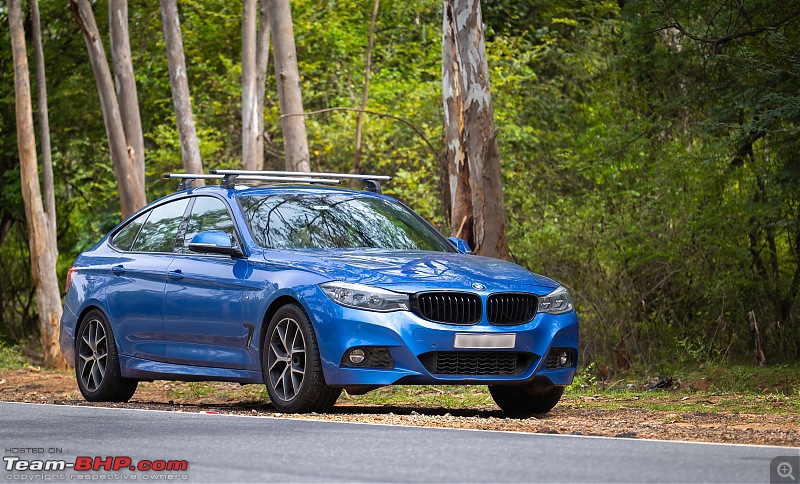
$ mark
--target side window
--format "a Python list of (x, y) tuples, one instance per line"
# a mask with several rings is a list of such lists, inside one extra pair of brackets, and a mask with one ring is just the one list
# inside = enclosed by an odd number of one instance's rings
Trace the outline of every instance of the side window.
[(115, 234), (111, 241), (112, 245), (120, 250), (127, 251), (131, 250), (134, 241), (142, 226), (145, 222), (150, 212), (146, 212), (141, 215), (126, 225), (125, 227)]
[(174, 247), (179, 226), (183, 218), (189, 199), (185, 198), (159, 206), (152, 210), (151, 214), (140, 231), (132, 247), (132, 251), (155, 252), (173, 252)]
[(197, 197), (193, 206), (183, 243), (183, 253), (190, 253), (189, 244), (192, 238), (199, 232), (217, 230), (223, 231), (228, 234), (231, 239), (232, 244), (236, 244), (234, 225), (227, 208), (224, 202), (215, 197)]

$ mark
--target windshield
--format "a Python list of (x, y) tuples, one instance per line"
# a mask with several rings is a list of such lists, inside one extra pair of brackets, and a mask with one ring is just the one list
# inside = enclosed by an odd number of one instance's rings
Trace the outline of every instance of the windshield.
[(265, 248), (276, 249), (345, 248), (359, 248), (451, 252), (455, 251), (446, 240), (415, 214), (400, 204), (373, 197), (354, 195), (282, 194), (240, 196), (239, 202), (254, 238), (258, 244)]

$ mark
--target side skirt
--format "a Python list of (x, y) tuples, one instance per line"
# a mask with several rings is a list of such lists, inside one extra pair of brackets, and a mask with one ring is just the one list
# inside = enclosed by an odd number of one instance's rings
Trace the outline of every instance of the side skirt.
[(153, 361), (124, 355), (119, 355), (122, 377), (143, 380), (203, 381), (219, 381), (236, 382), (244, 384), (264, 384), (262, 372), (245, 370), (181, 365)]

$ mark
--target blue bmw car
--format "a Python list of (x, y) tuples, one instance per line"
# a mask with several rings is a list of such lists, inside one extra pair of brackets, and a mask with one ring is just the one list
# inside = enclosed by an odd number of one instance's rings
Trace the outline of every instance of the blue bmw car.
[[(62, 353), (75, 367), (78, 387), (87, 401), (129, 401), (141, 381), (163, 380), (236, 382), (265, 384), (274, 407), (283, 412), (321, 412), (332, 408), (343, 389), (354, 395), (392, 384), (486, 384), (499, 407), (511, 415), (549, 412), (573, 379), (577, 363), (578, 321), (569, 292), (556, 282), (509, 262), (471, 255), (465, 241), (440, 235), (427, 221), (396, 200), (381, 193), (378, 176), (218, 170), (212, 175), (167, 175), (182, 180), (177, 192), (155, 201), (124, 221), (92, 248), (78, 256), (69, 271), (60, 338)], [(362, 178), (368, 186), (364, 191), (332, 187), (343, 178)], [(220, 179), (220, 185), (191, 188), (188, 182), (195, 178)], [(265, 186), (244, 186), (244, 179), (277, 183)]]

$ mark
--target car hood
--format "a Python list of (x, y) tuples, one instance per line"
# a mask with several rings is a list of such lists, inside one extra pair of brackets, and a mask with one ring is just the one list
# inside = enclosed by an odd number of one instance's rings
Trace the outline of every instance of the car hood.
[(308, 271), (329, 279), (373, 285), (403, 292), (416, 292), (422, 290), (450, 289), (455, 290), (465, 289), (473, 290), (473, 283), (484, 284), (486, 292), (509, 291), (529, 291), (544, 295), (558, 287), (558, 283), (550, 279), (530, 272), (516, 264), (496, 259), (459, 253), (378, 251), (370, 250), (316, 249), (287, 251), (271, 250), (264, 251), (264, 260), (285, 264), (297, 269)]

